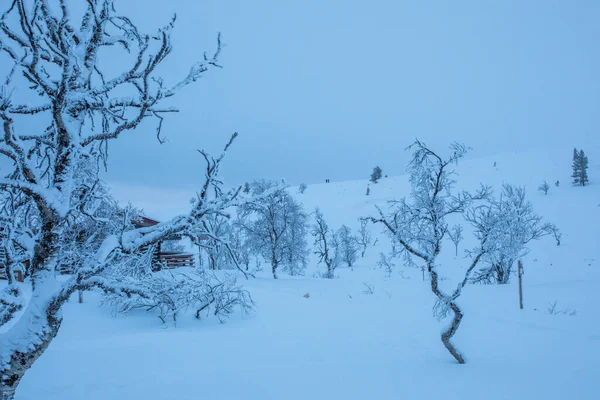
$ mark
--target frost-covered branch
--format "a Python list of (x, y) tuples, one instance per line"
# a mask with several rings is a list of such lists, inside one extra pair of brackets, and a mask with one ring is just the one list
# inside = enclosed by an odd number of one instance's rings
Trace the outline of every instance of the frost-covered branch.
[[(217, 48), (213, 55), (200, 54), (200, 60), (183, 79), (170, 83), (158, 76), (159, 68), (172, 51), (171, 37), (175, 22), (174, 18), (152, 35), (140, 32), (128, 17), (117, 14), (114, 0), (88, 0), (78, 5), (62, 0), (9, 0), (0, 13), (0, 63), (8, 66), (7, 74), (0, 81), (0, 158), (3, 162), (3, 174), (0, 178), (0, 222), (5, 226), (3, 246), (7, 255), (6, 273), (10, 283), (0, 293), (0, 326), (11, 320), (11, 327), (0, 334), (0, 399), (12, 398), (21, 378), (58, 333), (62, 320), (61, 307), (73, 291), (95, 288), (120, 296), (144, 297), (137, 286), (120, 284), (104, 275), (117, 265), (129, 265), (143, 246), (151, 246), (172, 235), (190, 237), (197, 243), (205, 230), (203, 222), (210, 215), (225, 215), (227, 207), (234, 206), (239, 189), (212, 197), (200, 194), (189, 214), (149, 228), (134, 229), (127, 210), (115, 208), (99, 179), (100, 168), (107, 168), (107, 143), (138, 127), (144, 120), (151, 119), (157, 123), (157, 137), (162, 141), (163, 118), (177, 108), (163, 106), (163, 100), (173, 96), (182, 88), (196, 81), (212, 67), (218, 67), (218, 58), (222, 49), (221, 38), (217, 36)], [(218, 171), (222, 156), (213, 160), (204, 154), (210, 165), (204, 188), (220, 191)], [(113, 59), (123, 67), (113, 75), (104, 67), (107, 54)], [(38, 132), (30, 131), (33, 119), (46, 121), (45, 127)], [(16, 284), (12, 273), (18, 270), (24, 272), (25, 282)], [(65, 282), (57, 278), (60, 272), (72, 274)], [(26, 300), (21, 294), (22, 286), (32, 293)]]

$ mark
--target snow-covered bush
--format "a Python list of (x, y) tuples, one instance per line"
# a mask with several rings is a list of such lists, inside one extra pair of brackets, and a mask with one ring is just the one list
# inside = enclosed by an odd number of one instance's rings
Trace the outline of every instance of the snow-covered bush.
[(137, 288), (133, 292), (105, 291), (103, 298), (103, 304), (108, 306), (118, 313), (123, 313), (135, 309), (143, 309), (147, 311), (156, 310), (160, 319), (165, 323), (169, 318), (175, 322), (180, 314), (190, 309), (194, 309), (196, 317), (200, 318), (202, 312), (211, 313), (219, 318), (221, 322), (238, 307), (244, 312), (252, 311), (253, 302), (249, 293), (237, 284), (237, 277), (232, 274), (226, 274), (220, 277), (201, 268), (195, 268), (185, 272), (173, 270), (164, 270), (157, 272), (152, 272), (142, 266), (150, 264), (142, 256), (139, 261), (143, 264), (137, 268), (111, 268), (107, 273), (109, 281), (117, 280), (126, 286)]
[(558, 308), (558, 301), (554, 300), (556, 301), (550, 302), (548, 304), (547, 312), (551, 315), (561, 315), (576, 316), (577, 314), (577, 310), (569, 309), (571, 308), (562, 309)]
[(391, 277), (395, 264), (392, 260), (393, 260), (393, 258), (383, 253), (380, 253), (380, 258), (377, 264), (379, 266), (385, 270), (386, 277)]
[(526, 255), (529, 251), (526, 246), (530, 241), (539, 239), (544, 236), (554, 233), (558, 244), (560, 240), (560, 233), (554, 225), (549, 223), (543, 223), (542, 218), (534, 212), (532, 203), (526, 199), (525, 188), (517, 187), (504, 183), (502, 191), (498, 199), (490, 198), (488, 202), (473, 209), (467, 215), (467, 220), (479, 229), (484, 229), (488, 226), (494, 226), (495, 229), (487, 240), (494, 243), (494, 247), (485, 254), (484, 261), (486, 266), (475, 272), (473, 282), (505, 284), (510, 282), (516, 260)]
[(547, 195), (550, 188), (549, 184), (545, 181), (539, 186), (538, 187), (538, 191), (540, 191), (546, 195)]

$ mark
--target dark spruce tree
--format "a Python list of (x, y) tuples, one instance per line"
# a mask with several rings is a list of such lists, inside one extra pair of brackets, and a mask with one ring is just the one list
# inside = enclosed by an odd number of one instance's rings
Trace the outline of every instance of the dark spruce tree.
[(581, 166), (579, 182), (582, 186), (586, 186), (585, 185), (589, 180), (587, 172), (588, 166), (588, 159), (583, 150), (580, 150), (579, 155), (580, 164)]
[(377, 167), (374, 167), (370, 179), (371, 182), (375, 183), (379, 182), (377, 181), (382, 178), (382, 170), (379, 166), (375, 166)]
[(573, 183), (575, 184), (579, 184), (579, 179), (581, 172), (581, 165), (579, 157), (579, 153), (576, 148), (574, 148), (573, 153), (572, 173), (571, 177), (573, 178)]
[(572, 176), (574, 184), (584, 186), (589, 180), (587, 172), (588, 166), (588, 159), (583, 150), (577, 151), (576, 147), (573, 153)]

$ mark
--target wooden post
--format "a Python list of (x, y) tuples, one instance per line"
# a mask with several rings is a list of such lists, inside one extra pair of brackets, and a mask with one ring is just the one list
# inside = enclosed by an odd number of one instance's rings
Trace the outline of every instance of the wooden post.
[(519, 299), (520, 309), (523, 309), (523, 297), (522, 280), (522, 276), (524, 273), (523, 266), (521, 260), (519, 260), (518, 263), (518, 271), (519, 291)]
[(422, 273), (422, 280), (425, 281), (425, 266), (423, 266), (421, 267)]
[(83, 303), (83, 291), (79, 290), (78, 293), (78, 301), (80, 304)]

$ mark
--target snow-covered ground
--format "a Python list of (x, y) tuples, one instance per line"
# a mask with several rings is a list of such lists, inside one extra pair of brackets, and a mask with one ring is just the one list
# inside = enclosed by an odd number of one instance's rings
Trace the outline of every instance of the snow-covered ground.
[[(466, 314), (455, 341), (467, 357), (467, 365), (457, 365), (440, 342), (439, 333), (441, 324), (432, 317), (434, 298), (419, 269), (403, 267), (399, 259), (390, 279), (377, 264), (379, 253), (389, 251), (389, 241), (375, 225), (371, 231), (380, 239), (352, 269), (338, 268), (338, 279), (328, 280), (311, 277), (318, 269), (313, 261), (305, 277), (274, 280), (266, 273), (244, 283), (257, 304), (253, 315), (234, 314), (225, 325), (210, 317), (197, 322), (191, 315), (180, 317), (177, 324), (162, 325), (156, 315), (141, 312), (113, 317), (108, 309), (98, 308), (99, 294), (86, 293), (84, 305), (74, 299), (66, 306), (64, 322), (59, 335), (23, 379), (17, 393), (17, 400), (142, 399), (148, 400), (223, 399), (546, 399), (597, 399), (600, 386), (600, 306), (597, 299), (600, 282), (600, 179), (599, 148), (589, 148), (591, 186), (581, 188), (570, 185), (570, 152), (529, 152), (468, 159), (458, 167), (460, 188), (474, 188), (482, 181), (497, 188), (504, 182), (525, 185), (537, 212), (563, 230), (563, 240), (559, 247), (550, 236), (530, 245), (531, 253), (524, 258), (524, 310), (519, 310), (516, 280), (505, 286), (468, 285), (459, 301)], [(338, 182), (308, 186), (306, 193), (296, 195), (309, 211), (319, 206), (331, 226), (338, 229), (343, 223), (356, 230), (359, 217), (373, 214), (375, 205), (408, 193), (407, 177), (388, 177), (371, 186), (370, 196), (366, 196), (367, 181)], [(444, 285), (453, 285), (467, 262), (460, 256), (455, 258), (453, 244), (448, 242), (440, 262)], [(547, 196), (536, 190), (544, 179), (552, 186)], [(556, 309), (566, 312), (552, 315), (547, 308), (556, 301)], [(467, 239), (460, 247), (461, 252), (470, 245)]]

